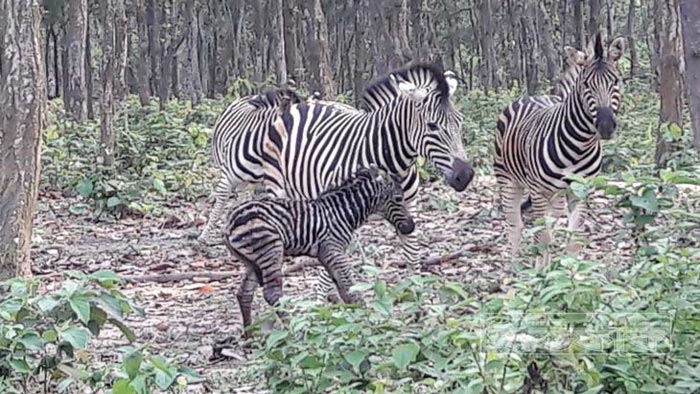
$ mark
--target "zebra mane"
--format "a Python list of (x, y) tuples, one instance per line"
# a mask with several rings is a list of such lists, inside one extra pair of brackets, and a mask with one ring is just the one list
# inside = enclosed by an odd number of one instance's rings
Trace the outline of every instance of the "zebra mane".
[(267, 90), (253, 97), (248, 103), (256, 107), (275, 107), (286, 101), (293, 104), (302, 102), (301, 98), (297, 94), (297, 93), (287, 88), (278, 88)]
[[(449, 85), (445, 77), (443, 68), (438, 65), (429, 63), (417, 63), (407, 67), (393, 71), (375, 80), (367, 86), (361, 98), (361, 106), (370, 109), (374, 109), (371, 103), (376, 100), (377, 96), (385, 98), (388, 94), (392, 98), (399, 95), (396, 87), (391, 77), (392, 75), (404, 80), (412, 82), (418, 86), (424, 87), (435, 82), (437, 92), (441, 103), (447, 103), (449, 99)], [(426, 75), (430, 77), (426, 82), (425, 78)], [(374, 97), (371, 101), (369, 97)]]
[(328, 189), (319, 196), (320, 199), (328, 198), (338, 194), (344, 194), (356, 188), (360, 185), (369, 183), (376, 179), (378, 175), (376, 172), (368, 168), (359, 168), (352, 177), (338, 181), (337, 179), (332, 183)]

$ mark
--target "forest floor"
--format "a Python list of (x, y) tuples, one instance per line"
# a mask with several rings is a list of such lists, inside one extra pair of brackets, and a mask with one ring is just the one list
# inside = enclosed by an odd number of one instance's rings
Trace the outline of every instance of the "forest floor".
[[(208, 247), (199, 246), (195, 240), (211, 207), (211, 202), (201, 199), (196, 204), (175, 198), (166, 202), (165, 214), (157, 218), (123, 218), (119, 220), (73, 215), (67, 208), (77, 200), (50, 193), (41, 195), (34, 230), (33, 254), (35, 274), (45, 274), (44, 282), (48, 290), (60, 285), (61, 276), (54, 274), (70, 270), (86, 271), (109, 270), (136, 280), (149, 276), (148, 281), (127, 281), (122, 289), (146, 310), (145, 316), (131, 316), (127, 322), (135, 331), (140, 341), (149, 343), (154, 350), (182, 364), (193, 367), (207, 376), (208, 382), (193, 388), (191, 392), (263, 392), (238, 372), (250, 361), (251, 354), (232, 343), (224, 352), (227, 357), (213, 357), (217, 341), (230, 337), (238, 338), (241, 334), (240, 316), (234, 295), (242, 270), (240, 265), (229, 257), (223, 245)], [(475, 294), (509, 290), (513, 271), (531, 264), (527, 250), (532, 241), (531, 234), (526, 231), (520, 259), (513, 261), (502, 256), (505, 246), (504, 222), (493, 208), (494, 178), (481, 175), (465, 192), (457, 194), (439, 182), (424, 185), (414, 209), (419, 240), (430, 246), (429, 256), (445, 255), (461, 249), (470, 250), (460, 257), (443, 261), (430, 270), (448, 281), (464, 282)], [(614, 209), (612, 201), (597, 196), (589, 201), (591, 211), (584, 231), (590, 243), (582, 249), (582, 257), (603, 262), (612, 270), (618, 270), (633, 252), (633, 244), (619, 210)], [(360, 248), (354, 248), (351, 257), (382, 267), (382, 277), (392, 284), (402, 274), (404, 265), (395, 233), (387, 223), (372, 223), (363, 227), (358, 234)], [(307, 268), (287, 276), (284, 291), (290, 297), (308, 298), (313, 282), (313, 269)], [(114, 348), (126, 344), (114, 329), (104, 332), (94, 347), (101, 361), (114, 361)], [(229, 278), (210, 278), (205, 272), (235, 271)], [(167, 280), (169, 274), (184, 273), (192, 276), (182, 280)], [(254, 312), (260, 314), (262, 298), (259, 291)]]

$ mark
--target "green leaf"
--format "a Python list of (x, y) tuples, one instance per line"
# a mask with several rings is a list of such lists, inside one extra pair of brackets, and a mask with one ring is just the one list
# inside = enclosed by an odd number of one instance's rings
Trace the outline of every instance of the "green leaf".
[(87, 345), (87, 343), (89, 336), (88, 332), (85, 329), (76, 327), (71, 327), (66, 330), (60, 333), (61, 339), (66, 341), (71, 344), (73, 348), (80, 349), (84, 349)]
[(112, 196), (107, 199), (107, 206), (108, 208), (112, 208), (117, 206), (121, 204), (122, 202), (120, 198), (116, 196)]
[(93, 183), (90, 179), (84, 178), (86, 179), (81, 180), (76, 187), (77, 192), (82, 196), (87, 198), (91, 195), (94, 189), (94, 187)]
[(286, 331), (278, 330), (276, 330), (269, 335), (266, 341), (266, 347), (268, 350), (275, 347), (276, 345), (284, 339), (287, 338), (288, 334)]
[(127, 374), (132, 381), (139, 373), (141, 365), (143, 358), (140, 351), (135, 351), (128, 354), (124, 359), (124, 367)]
[(352, 365), (355, 370), (359, 370), (359, 367), (361, 363), (365, 360), (367, 354), (363, 351), (359, 350), (355, 350), (345, 355), (344, 357), (347, 362)]
[(633, 206), (644, 209), (651, 213), (656, 213), (659, 209), (658, 203), (655, 191), (651, 188), (647, 188), (642, 194), (641, 196), (637, 195), (632, 195), (629, 199)]
[(112, 394), (136, 394), (136, 390), (129, 385), (129, 380), (127, 379), (121, 379), (117, 381), (113, 384), (112, 390)]
[(322, 368), (324, 364), (321, 361), (318, 357), (312, 356), (307, 356), (299, 363), (299, 367), (303, 369), (317, 369)]
[(74, 383), (74, 379), (70, 378), (66, 378), (62, 380), (57, 387), (57, 390), (60, 394), (60, 392), (64, 392), (70, 385)]
[(677, 140), (681, 138), (683, 134), (683, 131), (679, 124), (675, 123), (671, 123), (668, 125), (668, 129), (671, 135), (674, 140)]
[(52, 330), (46, 330), (42, 335), (42, 337), (45, 341), (50, 342), (55, 342), (57, 338), (57, 334), (56, 331)]
[(175, 379), (175, 374), (167, 370), (157, 369), (155, 372), (155, 380), (156, 384), (160, 389), (165, 390), (171, 386)]
[(110, 286), (119, 283), (121, 279), (117, 274), (111, 271), (101, 270), (102, 271), (97, 271), (89, 275), (89, 279), (96, 281), (103, 286)]
[(31, 350), (35, 350), (43, 348), (44, 342), (42, 339), (37, 333), (33, 332), (28, 332), (23, 334), (19, 341), (26, 348)]
[(119, 320), (112, 318), (108, 319), (108, 321), (114, 325), (119, 328), (119, 329), (129, 342), (133, 342), (136, 340), (136, 336), (133, 331), (122, 322)]
[(161, 179), (155, 178), (153, 180), (153, 186), (155, 190), (162, 194), (166, 194), (167, 191), (165, 187), (164, 183)]
[(420, 349), (419, 346), (414, 343), (407, 344), (401, 345), (394, 349), (392, 353), (392, 360), (395, 366), (400, 369), (404, 369), (410, 364), (415, 361)]
[(83, 323), (87, 324), (90, 319), (90, 304), (88, 300), (84, 297), (80, 295), (74, 295), (69, 299), (69, 303), (72, 309)]
[(22, 373), (29, 373), (33, 370), (31, 368), (25, 360), (21, 359), (13, 359), (9, 361), (10, 366), (17, 372)]
[(60, 305), (60, 302), (50, 297), (46, 297), (38, 300), (37, 303), (42, 312), (46, 313), (52, 311), (56, 306)]
[(599, 385), (594, 387), (593, 387), (582, 393), (583, 394), (596, 394), (600, 392), (603, 388), (605, 386), (601, 385)]

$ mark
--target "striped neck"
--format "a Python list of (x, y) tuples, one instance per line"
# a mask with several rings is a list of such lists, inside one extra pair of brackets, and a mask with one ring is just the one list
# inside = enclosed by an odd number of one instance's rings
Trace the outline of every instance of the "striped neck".
[(322, 209), (334, 213), (328, 217), (337, 218), (340, 222), (336, 225), (345, 225), (348, 230), (353, 231), (366, 222), (369, 216), (377, 212), (380, 204), (379, 193), (379, 186), (374, 180), (366, 179), (355, 179), (349, 184), (323, 194), (316, 202), (321, 205)]
[(575, 89), (572, 93), (565, 97), (561, 105), (563, 112), (563, 129), (559, 136), (560, 143), (564, 139), (571, 142), (572, 147), (579, 148), (574, 150), (579, 150), (581, 155), (585, 154), (585, 151), (589, 150), (599, 144), (599, 140), (597, 137), (597, 131), (592, 117), (586, 108), (586, 104)]
[(369, 114), (369, 118), (366, 126), (366, 137), (364, 145), (364, 165), (375, 164), (381, 168), (395, 174), (405, 174), (418, 158), (419, 128), (415, 126), (419, 123), (418, 116), (415, 106), (411, 100), (401, 97), (386, 104), (381, 108)]

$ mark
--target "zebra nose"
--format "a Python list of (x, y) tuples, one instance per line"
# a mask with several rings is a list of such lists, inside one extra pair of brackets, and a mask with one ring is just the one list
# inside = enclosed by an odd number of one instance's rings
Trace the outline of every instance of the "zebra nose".
[(409, 221), (401, 223), (398, 228), (399, 232), (404, 235), (406, 235), (410, 234), (414, 231), (415, 227), (415, 224), (413, 220), (409, 220)]
[(596, 128), (598, 132), (601, 139), (607, 140), (612, 138), (616, 129), (616, 121), (614, 113), (610, 107), (599, 107), (596, 111)]
[(453, 162), (452, 175), (448, 182), (452, 188), (459, 192), (465, 190), (472, 180), (475, 174), (473, 169), (471, 165), (464, 161), (460, 159), (455, 158)]

